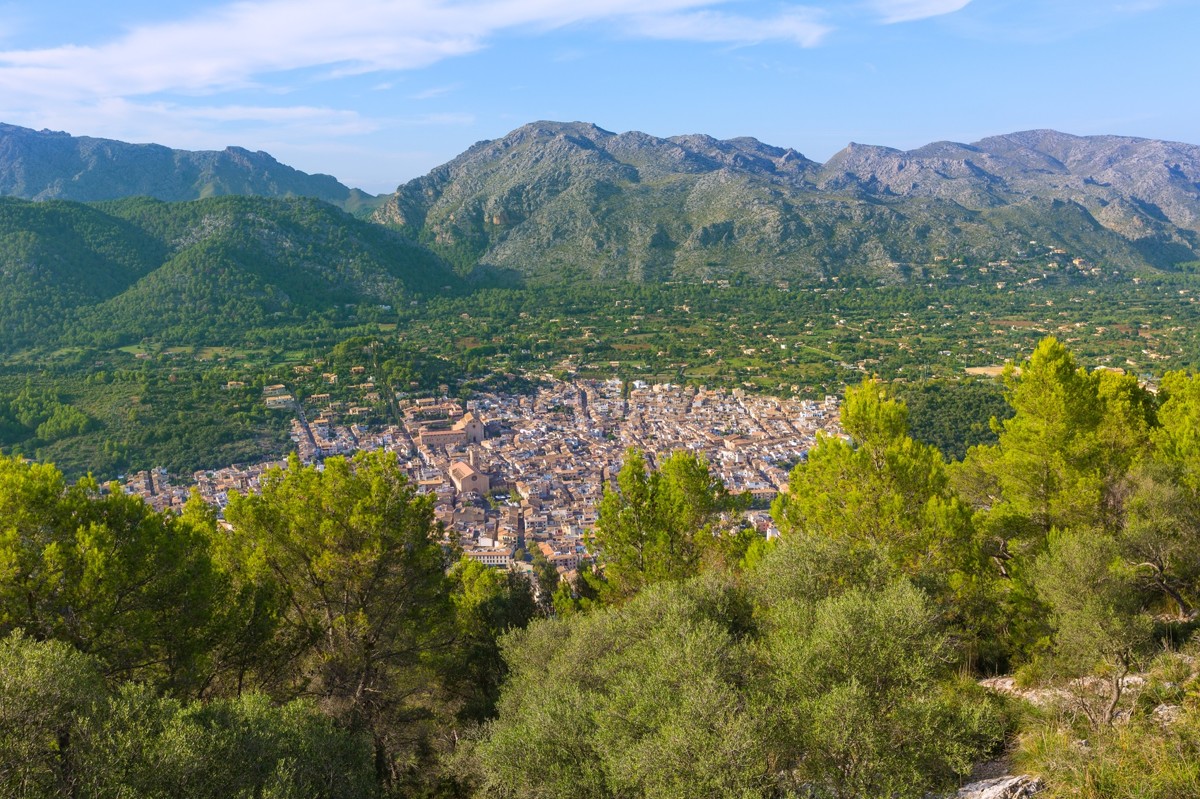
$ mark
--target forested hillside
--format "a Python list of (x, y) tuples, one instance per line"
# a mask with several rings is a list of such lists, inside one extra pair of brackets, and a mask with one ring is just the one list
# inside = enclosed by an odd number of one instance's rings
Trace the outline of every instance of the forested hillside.
[(458, 282), (435, 255), (375, 225), (357, 220), (327, 204), (309, 199), (281, 200), (227, 197), (186, 203), (133, 199), (96, 205), (0, 199), (0, 269), (6, 278), (0, 290), (0, 348), (8, 352), (28, 346), (122, 346), (152, 335), (187, 343), (213, 343), (258, 327), (293, 324), (362, 303), (394, 305), (426, 292), (441, 292)]
[(728, 494), (698, 457), (679, 452), (653, 469), (634, 451), (603, 499), (592, 547), (598, 563), (571, 583), (543, 584), (539, 603), (524, 578), (464, 561), (442, 544), (431, 506), (382, 454), (275, 472), (260, 495), (232, 500), (224, 527), (198, 502), (180, 516), (157, 516), (136, 499), (102, 494), (90, 479), (70, 486), (53, 467), (0, 459), (0, 630), (0, 781), (6, 794), (32, 796), (150, 796), (921, 797), (953, 790), (978, 763), (1002, 756), (1015, 769), (1041, 776), (1048, 797), (1193, 797), (1200, 782), (1200, 673), (1194, 636), (1200, 592), (1199, 376), (1173, 371), (1151, 393), (1133, 376), (1081, 369), (1065, 346), (1048, 337), (1003, 382), (1009, 417), (995, 424), (996, 436), (953, 461), (909, 436), (908, 410), (883, 384), (869, 380), (847, 390), (841, 418), (847, 438), (822, 438), (791, 474), (790, 489), (771, 510), (782, 536), (769, 543), (737, 522), (742, 499)]

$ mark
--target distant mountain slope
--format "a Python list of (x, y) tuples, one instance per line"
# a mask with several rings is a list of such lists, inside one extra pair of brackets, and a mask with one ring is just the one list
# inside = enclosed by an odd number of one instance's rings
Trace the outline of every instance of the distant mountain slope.
[(427, 175), (402, 185), (373, 216), (376, 220), (404, 228), (465, 270), (504, 271), (522, 279), (558, 281), (567, 273), (602, 279), (658, 280), (708, 278), (742, 271), (765, 279), (844, 274), (900, 280), (911, 267), (955, 259), (981, 261), (1012, 256), (1033, 239), (1076, 256), (1120, 268), (1167, 268), (1200, 252), (1200, 147), (1124, 137), (1076, 137), (1045, 130), (998, 136), (970, 145), (940, 142), (910, 152), (853, 144), (822, 165), (795, 152), (745, 138), (722, 141), (696, 135), (662, 139), (636, 132), (615, 134), (586, 123), (537, 122), (519, 128), (502, 139), (480, 143)]
[(150, 336), (165, 336), (177, 341), (211, 343), (255, 327), (269, 327), (347, 311), (358, 306), (389, 305), (457, 285), (458, 280), (436, 255), (387, 229), (353, 217), (319, 200), (222, 197), (183, 203), (133, 199), (90, 205), (62, 201), (34, 202), (0, 197), (0, 346), (0, 350), (58, 343), (126, 343)]
[(122, 220), (77, 203), (57, 202), (36, 203), (0, 197), (0, 337), (1, 347), (61, 333), (55, 326), (74, 308), (100, 303), (116, 295), (149, 272), (166, 257), (167, 247), (159, 240)]
[(40, 131), (0, 123), (0, 195), (31, 199), (62, 199), (88, 202), (143, 195), (166, 201), (179, 201), (226, 195), (242, 195), (272, 197), (313, 197), (352, 211), (375, 204), (375, 198), (356, 189), (348, 188), (329, 175), (309, 175), (280, 163), (268, 154), (230, 146), (222, 151), (181, 151), (154, 144), (132, 144), (114, 140), (73, 136), (62, 132)]
[(1134, 239), (1164, 223), (1200, 233), (1200, 146), (1119, 136), (1073, 136), (1045, 129), (991, 137), (969, 145), (941, 141), (909, 152), (853, 144), (834, 156), (822, 169), (816, 184), (823, 189), (848, 188), (874, 195), (939, 197), (973, 207), (1003, 204), (1039, 196), (1081, 203), (1106, 225)]

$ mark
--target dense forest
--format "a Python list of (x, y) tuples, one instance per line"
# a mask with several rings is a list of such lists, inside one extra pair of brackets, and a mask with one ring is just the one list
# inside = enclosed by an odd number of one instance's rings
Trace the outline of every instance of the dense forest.
[[(847, 390), (841, 418), (847, 437), (823, 437), (791, 474), (790, 489), (771, 509), (781, 535), (770, 542), (738, 523), (744, 502), (711, 477), (704, 460), (679, 452), (652, 468), (633, 451), (602, 501), (591, 547), (597, 560), (571, 583), (542, 568), (538, 580), (479, 566), (445, 546), (430, 504), (383, 453), (327, 461), (321, 470), (290, 461), (257, 495), (232, 499), (225, 524), (197, 500), (180, 515), (157, 515), (136, 498), (104, 493), (91, 478), (70, 483), (55, 468), (10, 457), (0, 464), (0, 793), (13, 796), (232, 797), (921, 797), (953, 790), (981, 763), (1003, 757), (1011, 768), (1040, 776), (1050, 797), (1179, 797), (1200, 795), (1200, 671), (1194, 637), (1200, 582), (1200, 375), (1169, 372), (1152, 393), (1132, 375), (1080, 368), (1068, 348), (1049, 337), (1003, 379), (1007, 413), (997, 414), (991, 437), (952, 459), (910, 435), (908, 406), (883, 382), (868, 380)], [(55, 397), (28, 392), (7, 400), (13, 424), (51, 424)]]

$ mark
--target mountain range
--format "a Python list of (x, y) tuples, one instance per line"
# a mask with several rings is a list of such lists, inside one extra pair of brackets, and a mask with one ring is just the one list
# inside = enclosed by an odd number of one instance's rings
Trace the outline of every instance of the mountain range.
[[(576, 280), (658, 281), (708, 279), (740, 274), (763, 280), (806, 280), (846, 274), (890, 283), (928, 276), (934, 264), (976, 264), (1028, 255), (1030, 242), (1115, 271), (1166, 269), (1200, 258), (1200, 146), (1120, 136), (1075, 136), (1044, 130), (993, 136), (971, 144), (939, 142), (909, 151), (853, 143), (823, 164), (750, 138), (719, 140), (701, 134), (660, 138), (637, 132), (613, 133), (587, 123), (536, 122), (480, 144), (384, 197), (374, 198), (324, 175), (308, 175), (281, 164), (266, 153), (243, 150), (193, 152), (0, 125), (0, 194), (21, 198), (89, 201), (142, 195), (172, 202), (235, 194), (272, 198), (311, 197), (369, 218), (416, 245), (384, 250), (431, 268), (443, 281), (443, 262), (473, 280), (535, 284)], [(329, 228), (352, 224), (349, 217), (304, 213), (324, 229), (299, 235), (291, 205), (229, 205), (286, 227), (304, 240), (328, 241)], [(3, 220), (21, 216), (10, 206), (0, 220), (0, 240), (20, 233)], [(210, 213), (168, 213), (211, 227)], [(174, 243), (206, 235), (204, 228), (172, 233)], [(362, 239), (364, 228), (352, 227), (341, 238)], [(172, 260), (183, 251), (169, 248), (162, 255)]]
[(659, 138), (636, 132), (614, 134), (591, 124), (540, 122), (521, 127), (501, 139), (480, 143), (425, 176), (405, 183), (375, 212), (374, 219), (406, 229), (462, 267), (477, 264), (535, 279), (554, 279), (565, 270), (597, 277), (642, 280), (705, 278), (741, 271), (768, 279), (851, 272), (887, 278), (905, 275), (911, 267), (945, 259), (982, 260), (1013, 255), (1033, 239), (1112, 266), (1169, 268), (1200, 253), (1200, 146), (1116, 136), (1077, 137), (1051, 131), (1031, 131), (988, 138), (972, 144), (938, 142), (909, 152), (853, 143), (823, 164), (748, 137), (720, 141), (701, 134)]
[(88, 202), (142, 196), (168, 201), (184, 201), (224, 195), (247, 195), (271, 197), (313, 197), (352, 212), (376, 204), (376, 198), (357, 189), (351, 189), (328, 175), (310, 175), (280, 163), (266, 152), (254, 152), (235, 146), (219, 151), (191, 151), (172, 149), (156, 144), (133, 144), (109, 139), (72, 136), (63, 132), (41, 131), (0, 123), (0, 195), (36, 200), (58, 199)]

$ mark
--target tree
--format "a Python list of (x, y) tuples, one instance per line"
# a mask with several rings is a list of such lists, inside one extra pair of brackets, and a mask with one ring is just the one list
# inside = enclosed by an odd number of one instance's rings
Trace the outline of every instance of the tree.
[[(1052, 336), (1042, 340), (1019, 370), (1011, 366), (1005, 372), (1006, 397), (1015, 414), (997, 426), (997, 444), (971, 448), (964, 462), (953, 470), (954, 487), (977, 511), (975, 521), (984, 549), (996, 564), (1009, 620), (1003, 635), (1013, 655), (1028, 656), (1047, 631), (1047, 613), (1032, 582), (1033, 564), (1046, 549), (1052, 531), (1102, 531), (1115, 536), (1126, 524), (1137, 470), (1148, 454), (1156, 419), (1154, 398), (1131, 377), (1103, 370), (1088, 373), (1079, 367), (1070, 352)], [(1130, 558), (1138, 547), (1131, 538)]]
[(778, 768), (789, 775), (795, 788), (841, 799), (923, 795), (968, 773), (976, 761), (1003, 742), (1004, 726), (996, 705), (973, 686), (953, 683), (951, 642), (938, 621), (936, 609), (907, 581), (899, 580), (878, 591), (855, 589), (815, 601), (800, 597), (774, 601), (766, 610), (763, 649), (774, 728), (770, 733), (778, 748)]
[(617, 597), (628, 598), (646, 585), (665, 580), (674, 580), (697, 574), (706, 560), (737, 562), (741, 553), (724, 554), (742, 540), (723, 524), (731, 512), (747, 506), (747, 497), (731, 495), (720, 480), (712, 475), (704, 458), (685, 451), (673, 452), (657, 470), (649, 470), (643, 453), (631, 448), (617, 477), (618, 491), (606, 489), (600, 503), (593, 543), (604, 565), (604, 575)]
[(137, 798), (187, 796), (196, 799), (224, 799), (228, 797), (328, 797), (332, 799), (352, 799), (373, 796), (374, 780), (370, 736), (341, 729), (309, 701), (297, 700), (280, 705), (261, 694), (247, 693), (238, 697), (187, 703), (154, 694), (138, 684), (128, 683), (108, 699), (102, 712), (95, 714), (85, 728), (81, 754), (85, 768), (81, 797), (127, 796)]
[(36, 642), (19, 631), (0, 641), (0, 791), (6, 796), (75, 796), (84, 777), (79, 750), (80, 732), (104, 697), (104, 686), (97, 661), (58, 641)]
[(1145, 585), (1174, 603), (1181, 617), (1193, 616), (1200, 596), (1200, 377), (1173, 371), (1164, 376), (1161, 383), (1155, 425), (1148, 433), (1154, 448), (1130, 472), (1119, 539), (1122, 552)]
[(842, 426), (852, 441), (824, 435), (790, 475), (788, 493), (779, 495), (771, 511), (783, 535), (842, 540), (853, 548), (877, 548), (904, 573), (918, 579), (965, 566), (972, 542), (970, 511), (952, 494), (941, 455), (931, 446), (914, 441), (908, 434), (906, 405), (890, 396), (885, 386), (866, 380), (861, 385), (847, 390), (841, 413)]
[(1183, 372), (1170, 372), (1163, 376), (1160, 387), (1160, 405), (1157, 415), (1158, 427), (1152, 433), (1156, 459), (1177, 467), (1179, 483), (1193, 492), (1200, 493), (1200, 375), (1189, 375)]
[(1138, 662), (1151, 638), (1152, 620), (1143, 605), (1143, 598), (1130, 567), (1121, 559), (1117, 541), (1107, 533), (1086, 531), (1052, 531), (1047, 551), (1038, 558), (1033, 574), (1034, 586), (1052, 612), (1054, 664), (1067, 676), (1078, 677), (1091, 675), (1098, 669), (1107, 679), (1110, 693), (1101, 707), (1095, 708), (1081, 695), (1080, 707), (1094, 724), (1111, 725), (1122, 695), (1124, 679)]
[(507, 665), (501, 655), (499, 642), (502, 636), (512, 630), (524, 628), (536, 616), (538, 609), (526, 576), (485, 566), (477, 561), (465, 557), (452, 568), (449, 576), (452, 584), (451, 600), (455, 615), (455, 645), (452, 656), (455, 677), (452, 681), (465, 701), (459, 716), (480, 721), (493, 715), (502, 684), (508, 672)]
[(771, 511), (781, 532), (781, 543), (773, 564), (790, 561), (793, 573), (780, 577), (789, 584), (802, 579), (814, 587), (878, 587), (902, 575), (922, 586), (953, 623), (959, 633), (973, 641), (967, 659), (994, 662), (1004, 656), (993, 644), (996, 630), (1008, 622), (997, 610), (994, 580), (983, 567), (984, 553), (975, 534), (971, 510), (952, 490), (942, 456), (934, 447), (913, 440), (908, 434), (906, 406), (879, 383), (868, 381), (847, 390), (840, 420), (851, 441), (824, 435), (790, 474), (788, 492), (777, 497)]
[(55, 468), (0, 457), (0, 512), (5, 520), (0, 532), (0, 630), (22, 629), (33, 637), (68, 641), (82, 651), (96, 654), (110, 678), (148, 680), (161, 688), (184, 694), (198, 690), (208, 673), (208, 653), (218, 632), (213, 622), (224, 599), (225, 581), (212, 562), (207, 538), (188, 523), (156, 513), (139, 498), (120, 494), (100, 495), (95, 482), (87, 479), (68, 487)]
[(352, 728), (368, 731), (375, 742), (377, 776), (382, 784), (394, 784), (423, 734), (423, 723), (431, 719), (431, 698), (437, 685), (435, 658), (451, 641), (450, 591), (431, 497), (419, 496), (389, 452), (361, 453), (350, 461), (334, 457), (324, 462), (324, 469), (302, 466), (293, 455), (286, 469), (267, 474), (261, 496), (232, 497), (226, 515), (252, 555), (250, 571), (264, 570), (282, 591), (281, 645), (293, 653), (284, 675), (260, 675), (264, 682), (289, 695), (314, 697), (323, 709)]
[(553, 609), (553, 598), (560, 584), (560, 576), (555, 565), (547, 559), (543, 552), (537, 546), (532, 551), (532, 571), (537, 587), (537, 603), (539, 611), (544, 615), (549, 615)]
[(1189, 488), (1178, 464), (1165, 463), (1155, 458), (1140, 463), (1129, 475), (1129, 494), (1124, 503), (1125, 513), (1117, 539), (1120, 550), (1140, 585), (1174, 605), (1180, 617), (1186, 619), (1194, 616), (1200, 585), (1200, 497)]
[(1045, 338), (1018, 372), (1011, 364), (1004, 374), (1008, 401), (1016, 413), (998, 426), (997, 444), (972, 448), (958, 475), (958, 487), (978, 507), (987, 511), (987, 530), (997, 539), (1000, 558), (1019, 556), (1025, 549), (1034, 555), (1043, 548), (1050, 529), (1089, 526), (1112, 530), (1119, 522), (1125, 475), (1149, 444), (1149, 431), (1154, 422), (1153, 398), (1133, 378), (1109, 372), (1087, 373), (1078, 367), (1071, 353), (1053, 337)]
[(1093, 386), (1065, 347), (1052, 338), (1043, 339), (1019, 372), (1010, 365), (1005, 372), (1006, 397), (1016, 414), (1002, 424), (997, 445), (970, 449), (966, 463), (967, 475), (976, 467), (980, 471), (979, 502), (991, 511), (992, 528), (1001, 528), (1000, 539), (1006, 543), (1015, 538), (1031, 539), (1039, 547), (1052, 527), (1095, 520), (1095, 509), (1099, 507), (1098, 442), (1093, 433), (1100, 420), (1101, 407)]
[(607, 586), (601, 575), (597, 573), (593, 564), (589, 562), (580, 565), (574, 580), (560, 579), (556, 590), (551, 600), (554, 613), (559, 616), (565, 616), (580, 612), (585, 613), (601, 607)]
[(505, 639), (504, 651), (513, 673), (503, 689), (498, 718), (487, 727), (479, 748), (484, 787), (490, 796), (603, 799), (618, 796), (669, 797), (691, 796), (740, 797), (766, 796), (774, 783), (765, 723), (768, 713), (753, 704), (746, 687), (754, 683), (752, 649), (738, 635), (728, 608), (737, 602), (728, 586), (702, 577), (695, 580), (654, 584), (621, 607), (537, 622)]

